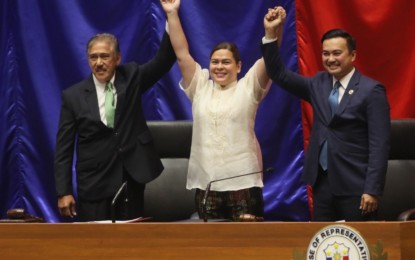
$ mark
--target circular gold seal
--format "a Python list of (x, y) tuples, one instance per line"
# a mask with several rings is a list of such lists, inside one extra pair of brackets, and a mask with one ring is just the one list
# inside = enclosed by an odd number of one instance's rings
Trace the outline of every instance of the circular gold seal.
[(370, 251), (363, 237), (354, 229), (345, 225), (329, 225), (316, 232), (309, 244), (307, 251), (307, 259), (312, 260), (314, 259), (319, 260), (323, 259), (328, 260), (350, 260), (355, 259), (366, 260), (370, 260)]

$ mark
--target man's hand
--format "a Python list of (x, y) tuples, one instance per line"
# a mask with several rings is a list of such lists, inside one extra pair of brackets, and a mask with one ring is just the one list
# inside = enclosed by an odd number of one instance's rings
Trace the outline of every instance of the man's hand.
[(72, 218), (77, 215), (75, 208), (75, 201), (73, 196), (71, 195), (66, 195), (58, 198), (58, 204), (59, 212), (61, 216), (70, 217)]
[(376, 211), (378, 208), (378, 201), (379, 201), (378, 197), (368, 194), (363, 194), (361, 198), (360, 210), (361, 210), (363, 215)]
[(268, 39), (272, 39), (276, 38), (280, 35), (282, 31), (282, 27), (285, 22), (286, 16), (286, 12), (283, 7), (279, 6), (276, 7), (268, 9), (268, 13), (265, 15), (264, 20), (265, 37)]

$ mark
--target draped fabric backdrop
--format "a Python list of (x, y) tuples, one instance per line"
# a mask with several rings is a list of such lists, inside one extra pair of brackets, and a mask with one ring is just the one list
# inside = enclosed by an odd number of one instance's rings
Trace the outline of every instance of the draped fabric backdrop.
[[(165, 17), (158, 0), (87, 1), (31, 0), (2, 0), (0, 4), (0, 129), (0, 217), (4, 217), (7, 209), (19, 207), (50, 222), (66, 221), (58, 215), (53, 173), (53, 160), (62, 90), (88, 76), (89, 72), (86, 53), (86, 43), (92, 35), (102, 32), (111, 32), (119, 38), (123, 62), (134, 61), (142, 63), (151, 58), (157, 50), (165, 24)], [(414, 35), (411, 25), (415, 24), (415, 16), (411, 15), (415, 7), (415, 2), (411, 0), (360, 0), (338, 1), (328, 0), (310, 1), (306, 0), (264, 1), (232, 0), (182, 0), (181, 17), (193, 56), (203, 66), (208, 67), (210, 50), (219, 41), (233, 41), (239, 46), (243, 62), (242, 76), (260, 55), (259, 44), (264, 33), (263, 18), (268, 8), (278, 5), (284, 6), (288, 13), (281, 50), (285, 63), (293, 70), (310, 75), (321, 69), (320, 46), (321, 35), (330, 28), (339, 27), (346, 29), (356, 36), (358, 52), (356, 65), (364, 73), (385, 83), (394, 118), (415, 117), (415, 106), (409, 104), (414, 97), (415, 67)], [(304, 154), (312, 118), (310, 108), (298, 99), (273, 85), (268, 95), (259, 108), (255, 129), (263, 151), (264, 167), (273, 167), (274, 171), (264, 175), (265, 183), (264, 191), (266, 219), (278, 221), (310, 221), (307, 187), (300, 179)], [(144, 109), (148, 120), (192, 120), (190, 103), (178, 86), (180, 73), (176, 64), (172, 70), (144, 96)]]

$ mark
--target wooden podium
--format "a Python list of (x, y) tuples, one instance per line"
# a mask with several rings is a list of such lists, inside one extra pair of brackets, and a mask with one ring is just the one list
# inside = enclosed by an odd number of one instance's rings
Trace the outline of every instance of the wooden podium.
[(61, 224), (40, 223), (16, 224), (8, 223), (0, 224), (0, 259), (8, 259), (27, 258), (57, 259), (61, 257), (75, 259), (85, 258), (94, 259), (208, 259), (305, 259), (305, 253), (314, 234), (326, 226), (336, 224), (351, 227), (359, 232), (369, 246), (377, 244), (383, 246), (383, 252), (388, 254), (388, 259), (415, 259), (415, 221), (408, 222), (368, 222), (324, 223), (288, 222), (236, 223), (223, 222), (211, 223), (150, 223), (108, 224), (75, 223)]

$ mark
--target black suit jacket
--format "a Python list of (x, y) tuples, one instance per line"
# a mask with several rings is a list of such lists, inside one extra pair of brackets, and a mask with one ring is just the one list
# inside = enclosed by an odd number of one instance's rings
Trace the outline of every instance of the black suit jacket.
[(375, 195), (381, 195), (384, 187), (389, 151), (390, 127), (390, 110), (384, 86), (380, 83), (363, 75), (356, 69), (334, 116), (332, 117), (328, 99), (333, 83), (332, 75), (327, 72), (319, 72), (313, 77), (305, 77), (286, 69), (279, 55), (276, 42), (262, 45), (261, 46), (268, 73), (274, 82), (289, 92), (309, 102), (313, 108), (313, 126), (304, 166), (303, 179), (311, 185), (315, 184), (319, 169), (319, 155), (323, 142), (328, 139), (328, 176), (331, 190), (334, 195), (360, 196), (364, 193)]
[(74, 157), (74, 149), (76, 153), (76, 174), (78, 197), (84, 200), (93, 200), (107, 198), (114, 195), (123, 182), (123, 172), (125, 171), (136, 181), (140, 183), (146, 183), (157, 177), (163, 171), (163, 166), (157, 153), (142, 110), (141, 95), (158, 81), (165, 74), (169, 71), (176, 59), (168, 36), (165, 32), (158, 52), (154, 58), (145, 64), (141, 65), (134, 63), (117, 66), (114, 84), (117, 89), (117, 104), (113, 129), (108, 128), (100, 119), (96, 90), (92, 75), (87, 79), (63, 91), (62, 102), (54, 163), (56, 187), (58, 196), (73, 194), (72, 179), (72, 168)]

